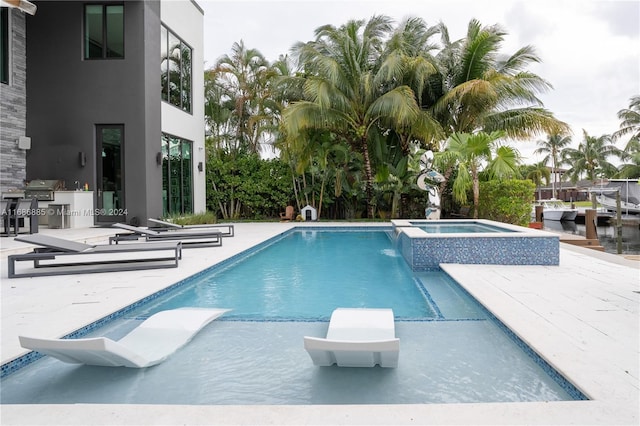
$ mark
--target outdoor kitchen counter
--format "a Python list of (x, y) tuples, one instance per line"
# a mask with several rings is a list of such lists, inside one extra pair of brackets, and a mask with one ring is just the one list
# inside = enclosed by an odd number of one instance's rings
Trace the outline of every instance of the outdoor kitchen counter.
[(81, 228), (92, 227), (94, 224), (94, 215), (95, 217), (93, 191), (55, 191), (54, 197), (54, 201), (38, 201), (39, 208), (47, 210), (47, 215), (39, 218), (39, 225), (49, 224), (48, 217), (51, 213), (48, 205), (68, 205), (68, 210), (65, 210), (65, 221), (69, 220), (69, 228)]

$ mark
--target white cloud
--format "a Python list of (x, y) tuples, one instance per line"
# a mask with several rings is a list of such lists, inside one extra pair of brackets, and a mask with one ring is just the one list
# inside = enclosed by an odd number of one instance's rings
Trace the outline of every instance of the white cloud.
[[(398, 21), (408, 16), (419, 16), (432, 26), (441, 21), (448, 26), (452, 40), (464, 37), (468, 23), (474, 17), (485, 25), (501, 24), (508, 33), (503, 49), (504, 53), (511, 53), (524, 45), (533, 45), (543, 62), (531, 69), (554, 86), (554, 91), (540, 96), (546, 107), (574, 129), (573, 141), (576, 146), (582, 139), (582, 128), (593, 136), (612, 133), (619, 128), (618, 111), (628, 107), (631, 96), (640, 94), (640, 0), (538, 0), (534, 2), (507, 0), (402, 0), (387, 1), (247, 0), (197, 0), (205, 11), (205, 66), (212, 66), (220, 56), (230, 53), (232, 44), (242, 39), (247, 47), (258, 49), (271, 61), (284, 54), (297, 42), (312, 40), (314, 29), (325, 24), (341, 25), (352, 19), (367, 19), (376, 14), (385, 14)], [(517, 145), (524, 155), (535, 161), (531, 153), (536, 146), (534, 141)]]

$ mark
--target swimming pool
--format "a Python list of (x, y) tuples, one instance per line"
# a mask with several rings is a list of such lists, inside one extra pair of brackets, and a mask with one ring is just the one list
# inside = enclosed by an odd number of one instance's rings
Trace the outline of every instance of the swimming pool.
[[(302, 404), (472, 402), (503, 401), (568, 400), (577, 398), (574, 390), (525, 348), (445, 274), (438, 270), (413, 273), (394, 249), (386, 232), (357, 230), (348, 232), (298, 231), (289, 233), (269, 244), (181, 283), (173, 290), (130, 311), (125, 316), (89, 333), (118, 339), (151, 313), (185, 304), (200, 306), (230, 307), (235, 310), (208, 326), (187, 346), (159, 366), (144, 370), (118, 369), (69, 365), (45, 358), (3, 379), (1, 393), (2, 403), (92, 403), (209, 404)], [(332, 307), (344, 306), (348, 299), (367, 307), (392, 307), (396, 314), (396, 331), (401, 340), (400, 366), (395, 370), (322, 368), (314, 367), (302, 347), (302, 335), (324, 336)], [(373, 287), (361, 286), (360, 281), (370, 282)], [(298, 302), (306, 308), (293, 309)]]

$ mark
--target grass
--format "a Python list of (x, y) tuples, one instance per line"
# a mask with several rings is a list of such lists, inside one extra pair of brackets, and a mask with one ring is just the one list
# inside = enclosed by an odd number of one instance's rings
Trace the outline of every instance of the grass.
[(173, 223), (181, 225), (187, 225), (210, 224), (214, 224), (218, 222), (216, 215), (212, 212), (206, 212), (195, 214), (170, 216), (165, 219)]

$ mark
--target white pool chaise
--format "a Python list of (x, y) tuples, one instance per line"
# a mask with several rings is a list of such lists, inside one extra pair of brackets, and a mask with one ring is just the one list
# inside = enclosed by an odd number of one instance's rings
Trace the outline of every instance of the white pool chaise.
[(115, 367), (122, 366), (134, 368), (145, 368), (161, 363), (176, 351), (187, 343), (204, 327), (212, 321), (229, 311), (229, 309), (184, 308), (157, 312), (143, 322), (135, 329), (118, 341), (103, 337), (74, 339), (45, 339), (19, 336), (20, 346), (51, 356), (68, 363)]
[(390, 368), (396, 368), (398, 364), (399, 352), (399, 339), (395, 337), (394, 315), (392, 309), (342, 308), (338, 308), (332, 313), (326, 338), (304, 337), (304, 348), (309, 354), (314, 364), (318, 366), (329, 366), (336, 364), (341, 367), (373, 367), (377, 365)]

